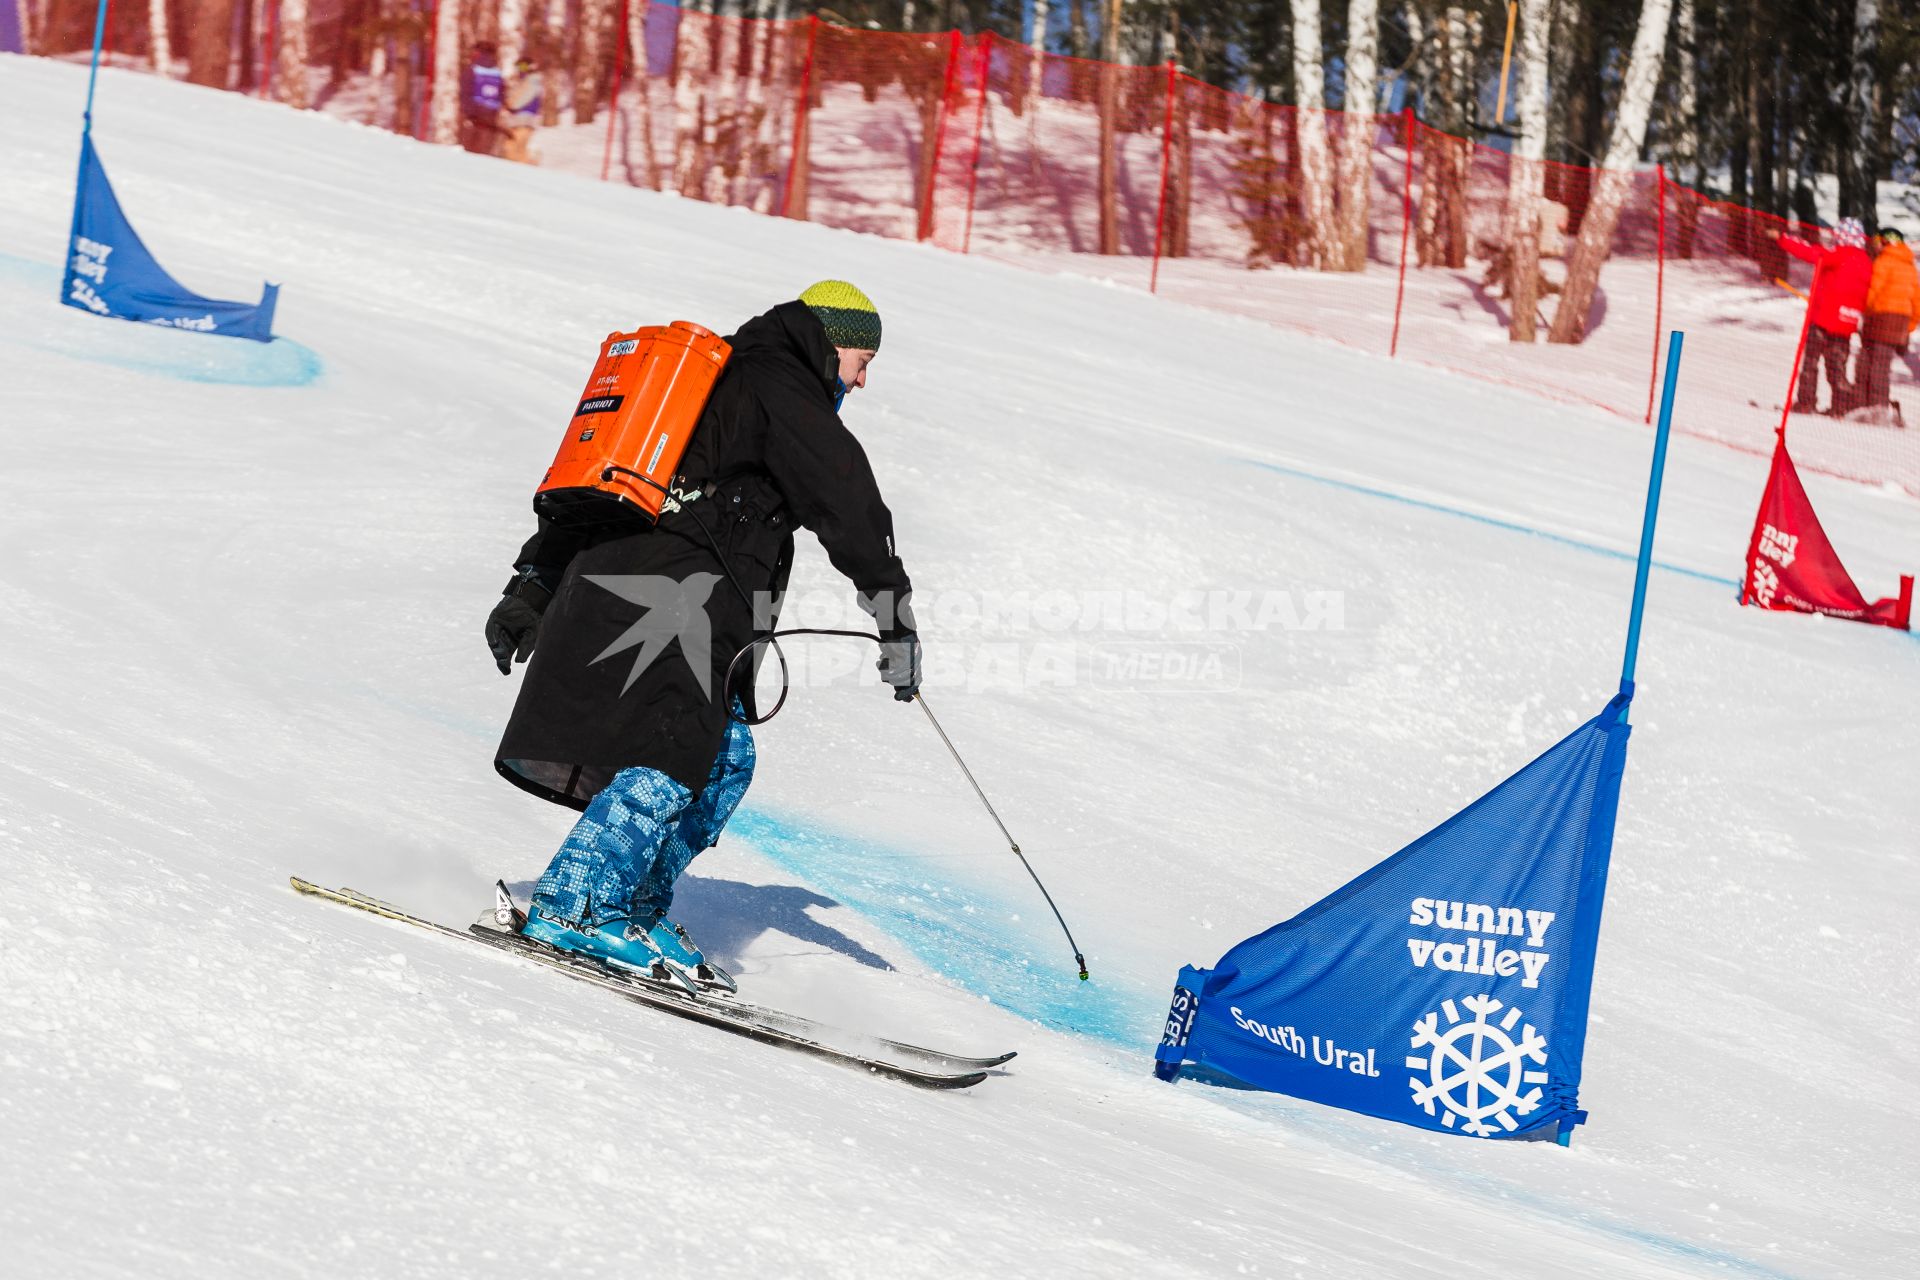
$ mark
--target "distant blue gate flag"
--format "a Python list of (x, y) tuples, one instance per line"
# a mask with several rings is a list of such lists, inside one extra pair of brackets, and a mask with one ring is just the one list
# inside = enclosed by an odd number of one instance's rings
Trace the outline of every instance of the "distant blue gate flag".
[(152, 323), (182, 329), (269, 341), (279, 286), (266, 283), (258, 305), (204, 298), (184, 288), (155, 261), (123, 213), (88, 133), (83, 138), (71, 237), (62, 290), (62, 302), (99, 315)]
[(1305, 911), (1231, 949), (1212, 970), (1182, 969), (1156, 1068), (1164, 1079), (1193, 1063), (1197, 1074), (1272, 1090), (1416, 1126), (1483, 1137), (1555, 1137), (1586, 1119), (1577, 1102), (1592, 973), (1627, 738), (1630, 683), (1603, 711), (1472, 805)]

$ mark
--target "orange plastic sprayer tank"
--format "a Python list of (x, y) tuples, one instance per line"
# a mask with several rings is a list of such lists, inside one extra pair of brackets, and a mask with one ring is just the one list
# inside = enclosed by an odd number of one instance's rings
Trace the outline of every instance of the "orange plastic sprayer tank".
[(685, 321), (608, 335), (558, 451), (533, 499), (536, 513), (558, 524), (572, 527), (651, 523), (659, 518), (690, 436), (732, 351), (729, 345), (704, 327)]

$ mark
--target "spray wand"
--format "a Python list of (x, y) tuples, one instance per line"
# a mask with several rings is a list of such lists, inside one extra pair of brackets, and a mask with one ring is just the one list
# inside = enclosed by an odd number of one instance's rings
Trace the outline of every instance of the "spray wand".
[(922, 710), (1007, 842), (1014, 855), (1019, 859), (1052, 911), (1071, 948), (1081, 982), (1090, 978), (1084, 957), (1053, 899), (988, 799), (972, 773), (938, 722), (922, 694), (915, 692), (914, 700)]

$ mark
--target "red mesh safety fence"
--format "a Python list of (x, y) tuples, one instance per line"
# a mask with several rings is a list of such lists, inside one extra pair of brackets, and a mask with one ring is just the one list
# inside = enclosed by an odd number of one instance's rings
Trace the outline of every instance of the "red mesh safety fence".
[[(820, 22), (737, 19), (628, 0), (600, 68), (548, 69), (547, 93), (567, 85), (613, 98), (603, 120), (541, 131), (542, 162), (682, 196), (1116, 282), (1645, 422), (1650, 420), (1665, 330), (1684, 328), (1691, 339), (1675, 429), (1764, 457), (1783, 419), (1806, 316), (1812, 268), (1779, 248), (1784, 221), (1698, 195), (1651, 169), (1625, 173), (1514, 159), (1505, 151), (1441, 133), (1406, 115), (1377, 116), (1278, 106), (1191, 80), (1169, 67), (1115, 66), (1049, 54), (990, 35), (883, 33)], [(1870, 405), (1842, 418), (1795, 413), (1788, 423), (1801, 468), (1920, 493), (1920, 437)], [(343, 0), (310, 0), (309, 46), (317, 97), (359, 120), (410, 114), (413, 132), (425, 119), (424, 58), (395, 45), (386, 84), (356, 85)], [(278, 5), (262, 4), (243, 64), (265, 72)], [(116, 48), (144, 49), (144, 6), (123, 6), (113, 21)], [(1893, 399), (1912, 389), (1915, 369), (1894, 361)], [(1853, 378), (1866, 368), (1855, 340)]]

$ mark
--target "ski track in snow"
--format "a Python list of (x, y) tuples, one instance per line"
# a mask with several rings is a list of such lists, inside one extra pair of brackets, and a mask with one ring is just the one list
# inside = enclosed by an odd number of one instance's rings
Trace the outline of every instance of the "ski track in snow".
[[(0, 56), (14, 123), (0, 145), (0, 350), (0, 590), (21, 637), (0, 673), (0, 870), (15, 922), (0, 938), (0, 1231), (26, 1275), (441, 1275), (520, 1269), (826, 1275), (1457, 1276), (1508, 1267), (1543, 1276), (1908, 1276), (1915, 1271), (1920, 979), (1911, 961), (1920, 673), (1910, 636), (1735, 608), (1731, 597), (1766, 460), (1675, 439), (1582, 1088), (1594, 1118), (1569, 1149), (1435, 1136), (1268, 1095), (1153, 1081), (1148, 1058), (1175, 972), (1304, 907), (1479, 794), (1604, 703), (1617, 669), (1650, 435), (1612, 418), (1092, 284), (516, 168), (154, 78), (104, 73), (97, 138), (127, 211), (158, 258), (192, 289), (234, 297), (281, 279), (280, 340), (264, 345), (105, 322), (56, 306), (83, 71)], [(1052, 918), (925, 724), (883, 698), (860, 646), (791, 645), (815, 681), (760, 733), (760, 777), (724, 841), (693, 865), (677, 910), (756, 999), (889, 1035), (1022, 1056), (968, 1095), (924, 1095), (638, 1011), (513, 960), (294, 897), (287, 873), (360, 888), (454, 924), (472, 916), (495, 875), (524, 887), (569, 821), (496, 780), (487, 761), (517, 684), (495, 674), (477, 632), (528, 524), (525, 501), (597, 338), (616, 324), (689, 315), (723, 325), (830, 274), (862, 282), (888, 317), (887, 353), (848, 415), (873, 457), (926, 607), (931, 702), (1074, 926), (1094, 975), (1079, 984)], [(1340, 590), (1341, 626), (1238, 634), (1233, 690), (1175, 695), (1001, 680), (990, 654), (1077, 637), (946, 610), (939, 595), (1065, 590)], [(1920, 510), (1911, 500), (1808, 476), (1822, 519), (1870, 598), (1916, 564)], [(822, 555), (803, 537), (795, 588), (851, 607)]]

